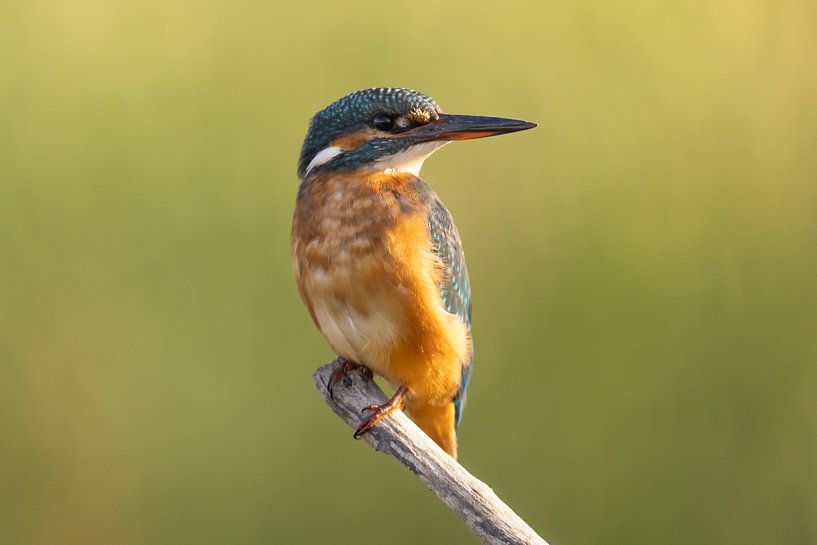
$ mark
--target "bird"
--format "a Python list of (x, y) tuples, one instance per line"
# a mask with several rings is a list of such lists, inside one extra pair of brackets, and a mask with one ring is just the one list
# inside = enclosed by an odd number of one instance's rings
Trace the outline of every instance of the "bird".
[(380, 87), (356, 91), (333, 102), (312, 116), (296, 168), (300, 181), (293, 219), (290, 245), (296, 284), (314, 323), (336, 353), (340, 362), (326, 385), (330, 393), (347, 372), (359, 366), (386, 379), (396, 390), (386, 404), (363, 407), (364, 417), (354, 436), (358, 438), (395, 410), (403, 410), (436, 443), (452, 457), (457, 458), (456, 430), (460, 423), (473, 368), (473, 350), (470, 283), (460, 236), (452, 216), (431, 187), (418, 176), (425, 158), (450, 142), (504, 134), (535, 128), (535, 123), (507, 118), (445, 114), (433, 98), (408, 88)]

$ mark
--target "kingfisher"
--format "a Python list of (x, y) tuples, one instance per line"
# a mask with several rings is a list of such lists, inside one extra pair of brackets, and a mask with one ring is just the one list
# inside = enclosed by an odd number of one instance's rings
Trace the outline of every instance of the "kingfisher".
[(395, 410), (405, 410), (409, 417), (452, 457), (457, 458), (456, 430), (460, 422), (473, 367), (470, 286), (461, 240), (451, 215), (431, 187), (418, 176), (425, 159), (447, 143), (532, 129), (536, 123), (506, 118), (445, 114), (430, 96), (405, 88), (371, 88), (347, 94), (313, 116), (298, 159), (299, 186), (291, 234), (291, 251), (298, 290), (316, 326), (339, 357), (340, 363), (327, 384), (330, 393), (348, 371), (360, 365), (387, 380), (396, 390), (387, 403), (363, 408), (365, 415), (354, 436), (358, 438)]

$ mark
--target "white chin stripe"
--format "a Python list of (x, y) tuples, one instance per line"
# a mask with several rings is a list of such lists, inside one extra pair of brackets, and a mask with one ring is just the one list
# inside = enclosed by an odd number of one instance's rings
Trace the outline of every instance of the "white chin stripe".
[(423, 163), (428, 156), (441, 147), (449, 143), (446, 141), (433, 141), (414, 145), (402, 152), (384, 157), (376, 161), (374, 165), (376, 169), (390, 174), (397, 173), (410, 173), (418, 176)]
[(316, 154), (305, 169), (304, 178), (308, 175), (313, 168), (320, 166), (324, 164), (344, 151), (340, 148), (335, 146), (329, 146)]

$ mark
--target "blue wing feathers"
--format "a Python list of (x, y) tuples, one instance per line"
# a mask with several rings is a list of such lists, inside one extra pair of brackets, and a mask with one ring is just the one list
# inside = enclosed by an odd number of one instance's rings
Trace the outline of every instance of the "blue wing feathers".
[[(457, 316), (461, 322), (467, 325), (470, 333), (471, 321), (470, 284), (463, 250), (458, 232), (450, 214), (443, 204), (435, 197), (430, 206), (428, 221), (435, 252), (444, 267), (444, 272), (440, 287), (441, 298), (447, 311)], [(473, 368), (473, 350), (472, 348), (470, 361), (462, 362), (461, 384), (453, 400), (455, 408), (455, 425), (459, 425)]]

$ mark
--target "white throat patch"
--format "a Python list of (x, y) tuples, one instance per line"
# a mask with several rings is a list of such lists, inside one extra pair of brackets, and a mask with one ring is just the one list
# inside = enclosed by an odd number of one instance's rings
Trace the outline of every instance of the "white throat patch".
[(425, 160), (438, 149), (450, 142), (444, 141), (433, 141), (414, 145), (402, 152), (384, 157), (378, 160), (374, 164), (374, 168), (387, 174), (404, 173), (410, 173), (418, 177), (421, 168)]

